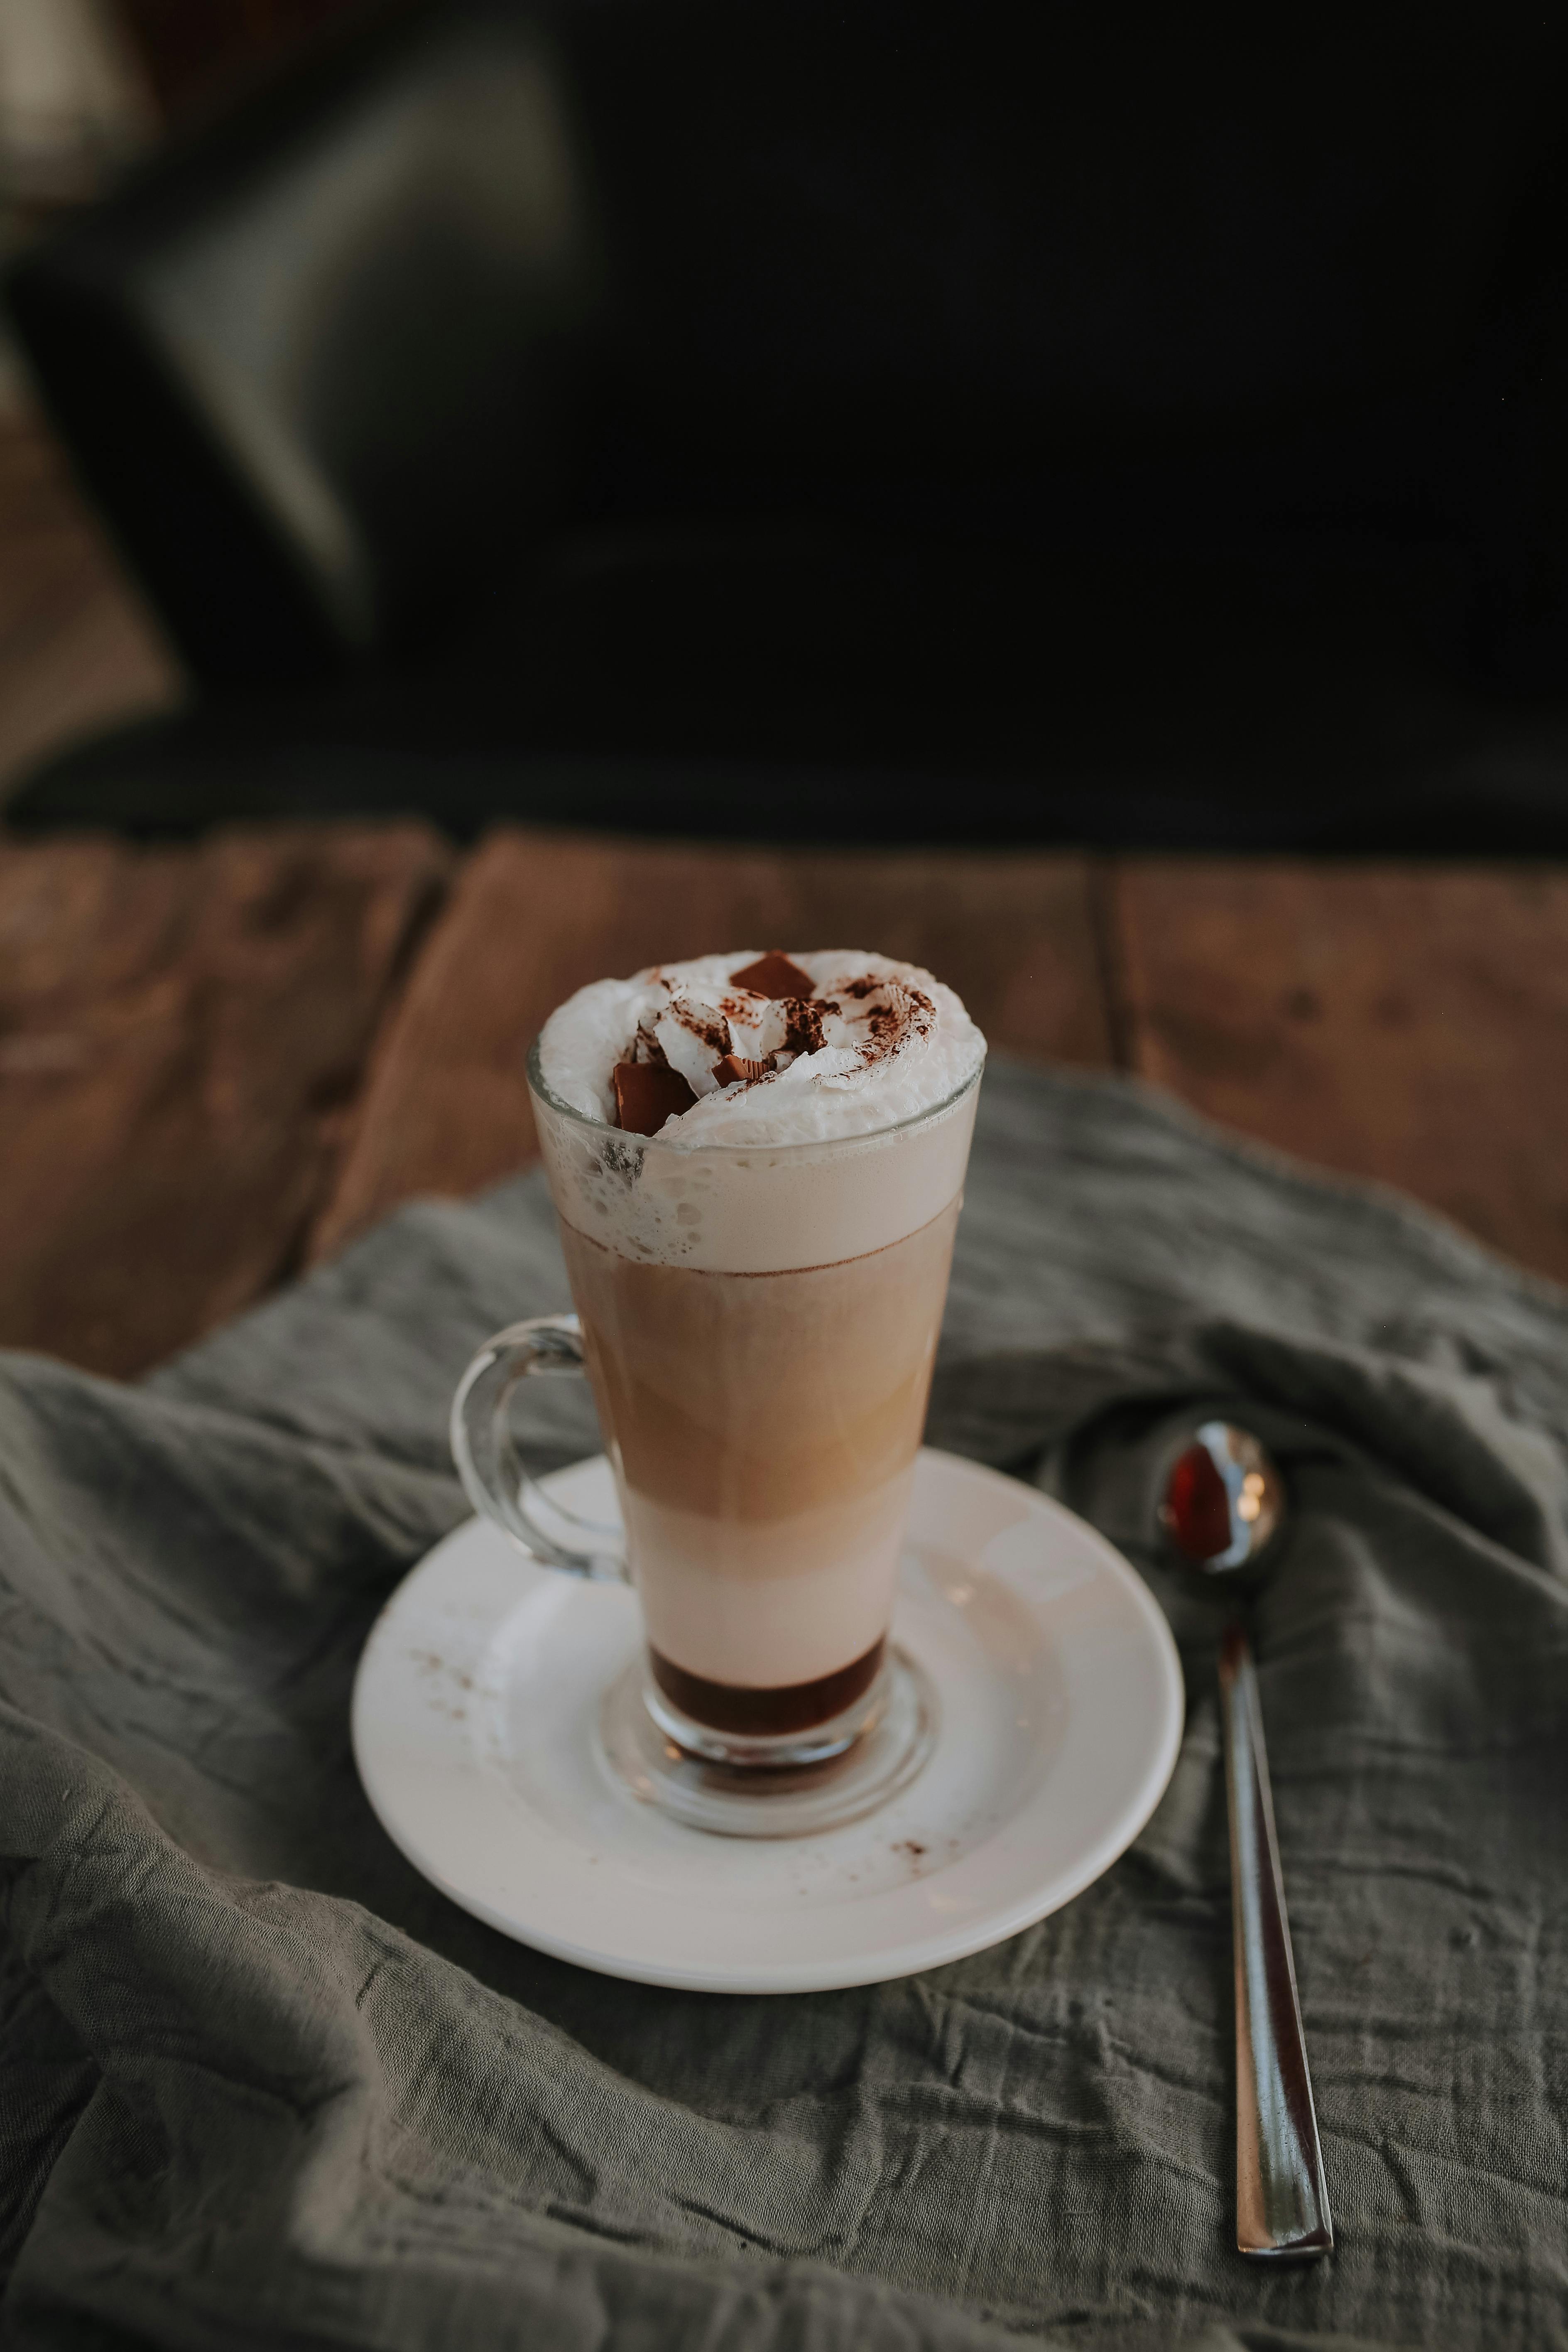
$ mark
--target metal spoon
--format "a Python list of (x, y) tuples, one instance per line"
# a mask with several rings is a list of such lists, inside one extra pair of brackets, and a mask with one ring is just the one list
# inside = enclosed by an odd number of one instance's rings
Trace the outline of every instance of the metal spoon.
[[(1257, 2259), (1311, 2260), (1333, 2251), (1333, 2231), (1301, 2018), (1273, 1815), (1258, 1685), (1251, 1649), (1242, 1624), (1233, 1621), (1223, 1636), (1219, 1664), (1230, 1834), (1237, 2061), (1237, 2243), (1241, 2254)], [(1286, 1509), (1282, 1481), (1260, 1442), (1237, 1426), (1216, 1421), (1201, 1425), (1170, 1469), (1159, 1516), (1173, 1549), (1187, 1566), (1216, 1585), (1245, 1583), (1280, 1528)]]

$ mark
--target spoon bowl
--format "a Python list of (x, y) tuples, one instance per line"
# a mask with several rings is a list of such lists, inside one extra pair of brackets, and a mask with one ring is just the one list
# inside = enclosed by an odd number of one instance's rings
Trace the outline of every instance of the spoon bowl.
[(1255, 1566), (1279, 1532), (1286, 1510), (1283, 1482), (1266, 1449), (1253, 1434), (1235, 1425), (1214, 1419), (1199, 1426), (1169, 1471), (1158, 1517), (1171, 1547), (1186, 1564), (1207, 1578), (1226, 1578)]

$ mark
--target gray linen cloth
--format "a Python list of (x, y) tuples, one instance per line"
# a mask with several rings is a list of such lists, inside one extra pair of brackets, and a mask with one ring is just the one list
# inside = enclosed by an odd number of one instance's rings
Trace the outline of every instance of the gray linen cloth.
[[(124, 1388), (22, 1356), (0, 1368), (0, 1614), (5, 2342), (22, 2346), (680, 2347), (815, 2352), (1057, 2345), (1531, 2347), (1568, 2343), (1568, 1301), (1396, 1199), (1312, 1179), (1131, 1086), (994, 1066), (988, 1076), (932, 1421), (933, 1439), (1044, 1482), (1126, 1547), (1173, 1617), (1186, 1663), (1190, 1718), (1176, 1778), (1144, 1836), (1093, 1888), (1028, 1934), (922, 1978), (817, 1998), (724, 2000), (621, 1985), (531, 1953), (450, 1906), (390, 1846), (357, 1787), (346, 1735), (350, 1675), (372, 1616), (400, 1575), (465, 1512), (444, 1445), (448, 1391), (486, 1329), (566, 1297), (547, 1199), (536, 1176), (469, 1205), (422, 1204), (146, 1383)], [(1279, 1451), (1299, 1514), (1256, 1627), (1301, 1990), (1341, 2248), (1307, 2271), (1260, 2271), (1234, 2254), (1228, 1867), (1208, 1606), (1154, 1562), (1146, 1538), (1152, 1467), (1171, 1414), (1242, 1416)], [(581, 1400), (552, 1387), (537, 1433), (543, 1459), (568, 1460), (595, 1443)]]

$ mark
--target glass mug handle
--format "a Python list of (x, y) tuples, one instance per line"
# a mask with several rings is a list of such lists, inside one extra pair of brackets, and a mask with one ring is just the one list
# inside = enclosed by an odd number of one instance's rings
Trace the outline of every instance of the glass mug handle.
[(593, 1580), (624, 1580), (627, 1575), (622, 1528), (584, 1518), (549, 1498), (527, 1473), (510, 1427), (510, 1404), (515, 1391), (528, 1378), (581, 1377), (586, 1371), (580, 1322), (575, 1313), (521, 1321), (491, 1336), (468, 1365), (454, 1398), (450, 1419), (451, 1449), (465, 1487), (475, 1507), (536, 1558), (556, 1568)]

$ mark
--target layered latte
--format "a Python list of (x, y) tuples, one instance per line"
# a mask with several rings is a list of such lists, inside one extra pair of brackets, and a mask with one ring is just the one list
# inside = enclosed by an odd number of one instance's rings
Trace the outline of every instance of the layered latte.
[(922, 970), (862, 952), (740, 951), (595, 983), (558, 1010), (540, 1036), (535, 1107), (596, 1401), (620, 1491), (631, 1570), (643, 1601), (656, 1684), (676, 1711), (716, 1730), (768, 1738), (841, 1717), (875, 1681), (890, 1616), (909, 1492), (941, 1317), (985, 1044), (956, 996)]

